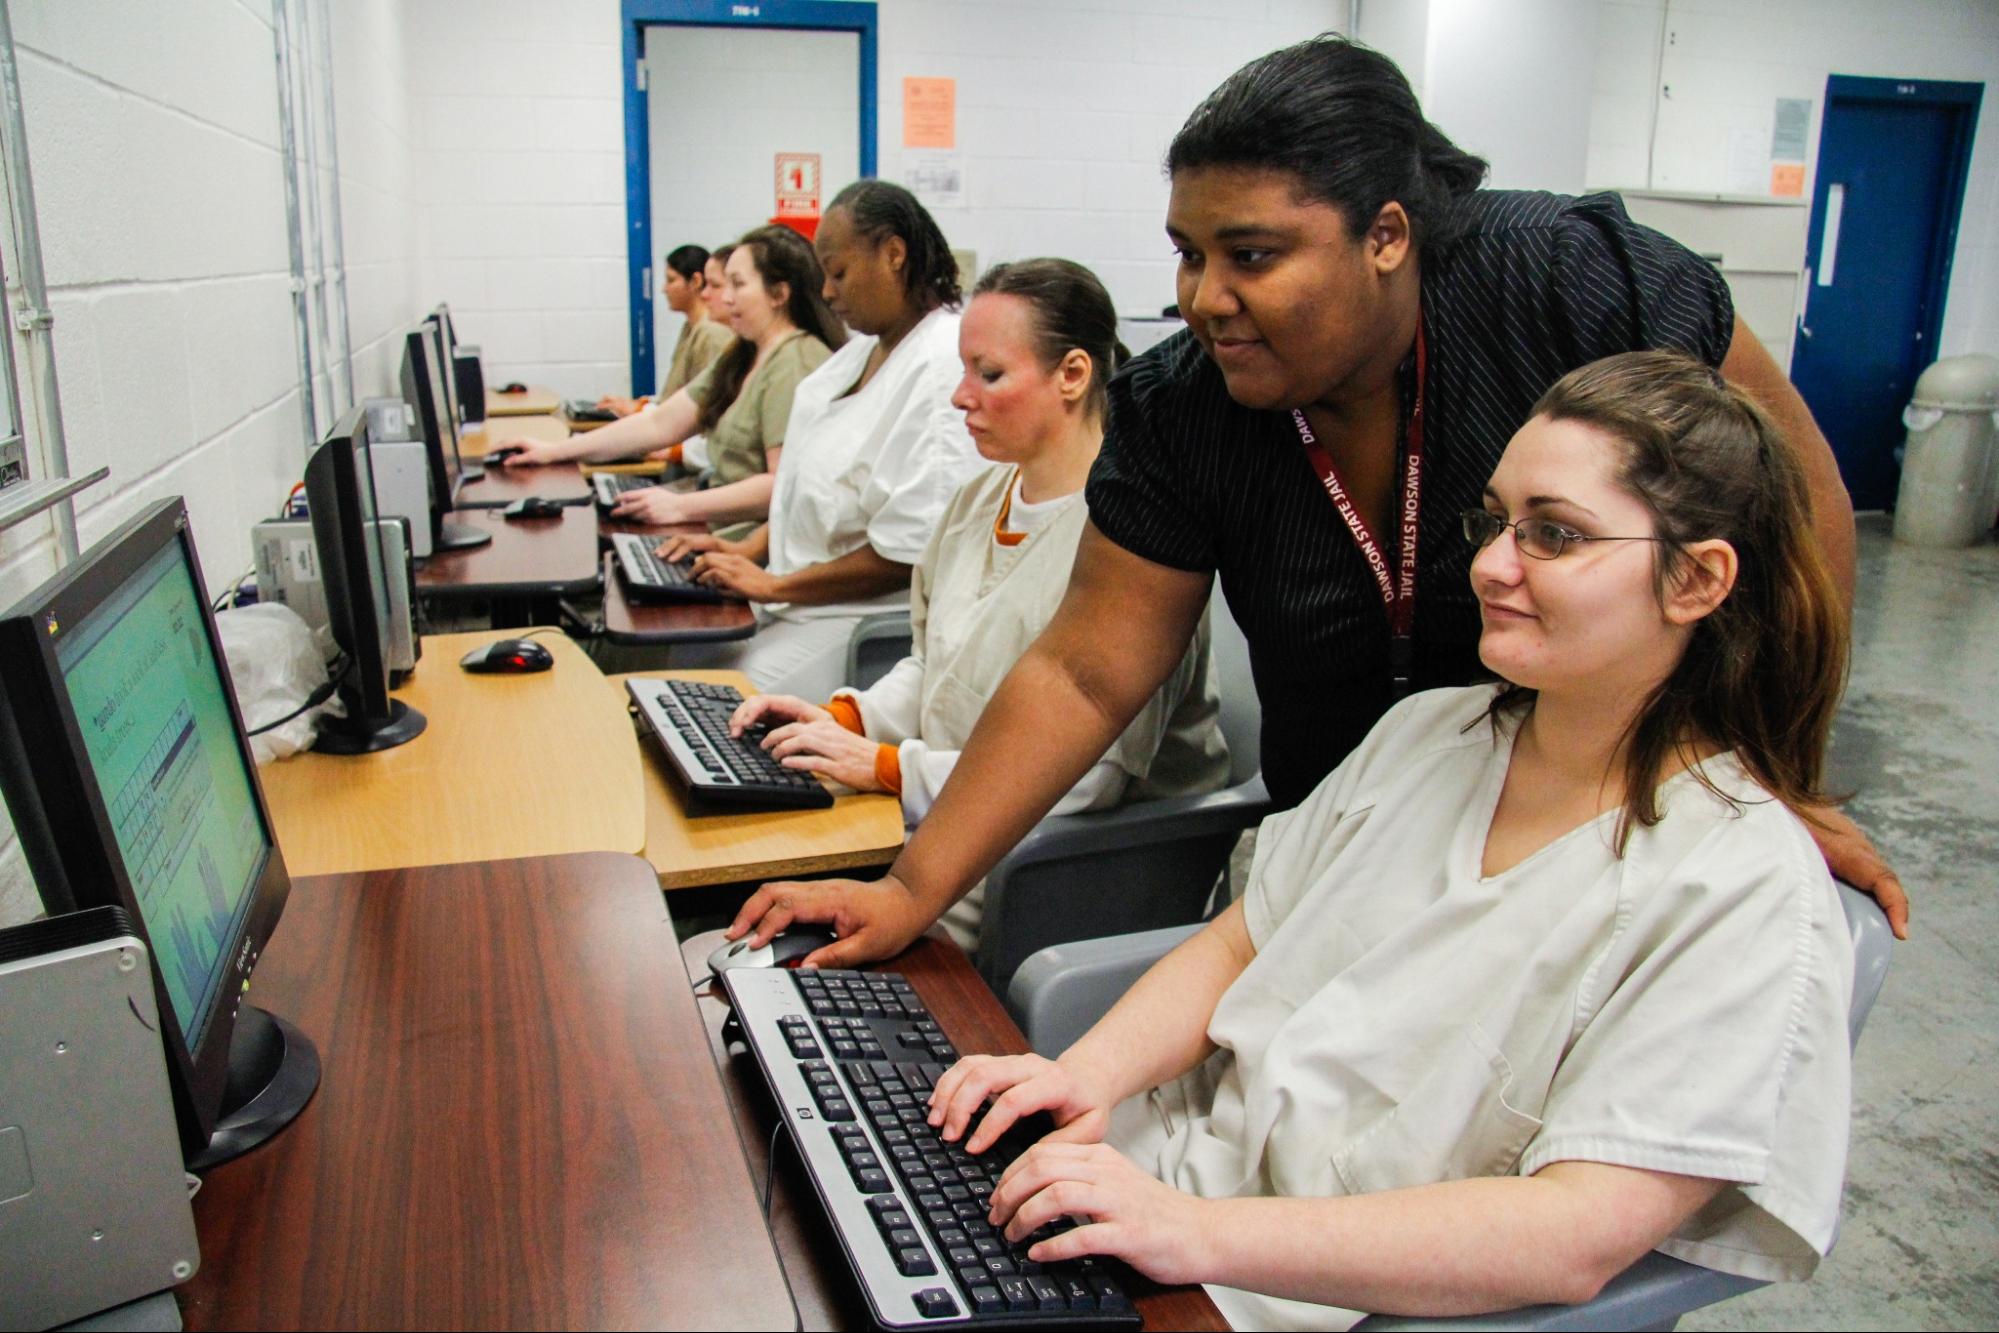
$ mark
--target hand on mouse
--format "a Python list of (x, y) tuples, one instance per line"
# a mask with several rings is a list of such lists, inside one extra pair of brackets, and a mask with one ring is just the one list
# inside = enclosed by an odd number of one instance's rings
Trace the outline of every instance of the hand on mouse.
[(775, 882), (762, 885), (741, 908), (725, 935), (730, 941), (749, 936), (752, 947), (760, 947), (795, 921), (830, 924), (841, 938), (805, 957), (804, 967), (844, 968), (894, 956), (908, 947), (936, 919), (893, 874), (872, 882), (842, 879), (807, 882)]

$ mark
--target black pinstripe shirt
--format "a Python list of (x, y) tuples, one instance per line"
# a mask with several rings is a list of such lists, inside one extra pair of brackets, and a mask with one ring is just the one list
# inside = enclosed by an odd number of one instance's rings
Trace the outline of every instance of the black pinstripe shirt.
[[(1187, 571), (1217, 571), (1229, 607), (1247, 637), (1263, 715), (1262, 762), (1268, 789), (1281, 808), (1297, 804), (1360, 741), (1391, 703), (1387, 619), (1378, 588), (1301, 448), (1288, 412), (1245, 408), (1229, 398), (1221, 372), (1185, 330), (1133, 362), (1113, 379), (1107, 437), (1086, 489), (1091, 519), (1110, 539), (1150, 561)], [(1421, 299), (1428, 363), (1413, 687), (1464, 684), (1478, 678), (1479, 613), (1468, 581), (1472, 551), (1461, 535), (1459, 512), (1477, 506), (1505, 445), (1541, 394), (1565, 372), (1616, 352), (1677, 347), (1719, 367), (1733, 334), (1734, 310), (1725, 282), (1714, 268), (1670, 239), (1630, 221), (1617, 197), (1480, 190), (1471, 200), (1472, 226), (1445, 253), (1424, 256)], [(1404, 364), (1405, 404), (1413, 394), (1413, 365)]]

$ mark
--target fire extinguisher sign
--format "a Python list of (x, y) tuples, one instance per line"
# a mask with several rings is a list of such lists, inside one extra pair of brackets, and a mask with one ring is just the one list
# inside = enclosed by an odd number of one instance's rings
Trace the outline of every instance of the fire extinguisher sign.
[(778, 217), (816, 217), (820, 211), (821, 185), (821, 156), (817, 153), (780, 153), (775, 154), (775, 211)]

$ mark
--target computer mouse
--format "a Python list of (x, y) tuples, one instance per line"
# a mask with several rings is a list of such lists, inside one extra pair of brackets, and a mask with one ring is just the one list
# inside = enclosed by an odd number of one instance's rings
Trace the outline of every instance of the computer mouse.
[(488, 450), (483, 456), (482, 461), (488, 464), (502, 464), (508, 459), (514, 456), (525, 452), (525, 447), (517, 445), (508, 445)]
[(521, 382), (510, 382), (500, 386), (496, 391), (501, 394), (521, 394), (528, 392), (528, 386)]
[(560, 518), (564, 507), (559, 502), (541, 497), (531, 496), (517, 500), (503, 508), (502, 515), (509, 520)]
[(718, 974), (724, 970), (737, 967), (796, 967), (809, 954), (833, 942), (838, 937), (829, 929), (822, 926), (799, 924), (778, 934), (760, 948), (750, 948), (750, 935), (724, 945), (710, 954), (708, 961), (711, 972)]
[(461, 667), (468, 672), (484, 674), (500, 673), (523, 674), (548, 670), (554, 665), (554, 656), (545, 646), (531, 639), (501, 639), (472, 650), (461, 658)]

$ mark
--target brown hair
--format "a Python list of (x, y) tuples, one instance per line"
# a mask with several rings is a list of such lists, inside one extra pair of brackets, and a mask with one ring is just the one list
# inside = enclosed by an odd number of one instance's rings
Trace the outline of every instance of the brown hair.
[(1081, 349), (1091, 360), (1091, 378), (1085, 405), (1091, 418), (1101, 421), (1108, 411), (1107, 379), (1131, 355), (1117, 336), (1117, 318), (1113, 302), (1099, 279), (1088, 268), (1064, 258), (1035, 258), (996, 264), (977, 281), (973, 295), (1004, 294), (1024, 300), (1032, 311), (1036, 350), (1045, 367), (1054, 368), (1071, 349)]
[[(768, 224), (749, 231), (733, 246), (724, 247), (715, 253), (729, 256), (737, 248), (746, 248), (766, 288), (782, 283), (789, 287), (785, 311), (792, 323), (834, 350), (846, 341), (846, 331), (822, 297), (824, 277), (812, 248), (795, 230)], [(703, 432), (711, 431), (738, 396), (756, 360), (757, 348), (753, 342), (739, 336), (716, 362), (712, 386), (700, 408), (696, 426)]]
[[(1692, 747), (1704, 741), (1733, 751), (1750, 777), (1794, 809), (1831, 801), (1820, 785), (1827, 739), (1846, 677), (1849, 620), (1812, 527), (1809, 494), (1801, 464), (1774, 423), (1753, 401), (1707, 366), (1679, 352), (1648, 351), (1609, 357), (1568, 373), (1543, 395), (1531, 414), (1588, 425), (1614, 438), (1624, 451), (1617, 481), (1651, 511), (1657, 535), (1654, 588), (1660, 597), (1690, 569), (1689, 543), (1725, 539), (1738, 556), (1738, 577), (1724, 601), (1694, 626), (1685, 653), (1632, 722), (1628, 735), (1624, 806), (1615, 841), (1621, 856), (1634, 824), (1658, 824), (1661, 775), (1676, 754), (1709, 791), (1722, 795), (1702, 770)], [(1496, 726), (1504, 714), (1530, 712), (1536, 692), (1509, 684), (1493, 702), (1489, 715)]]

